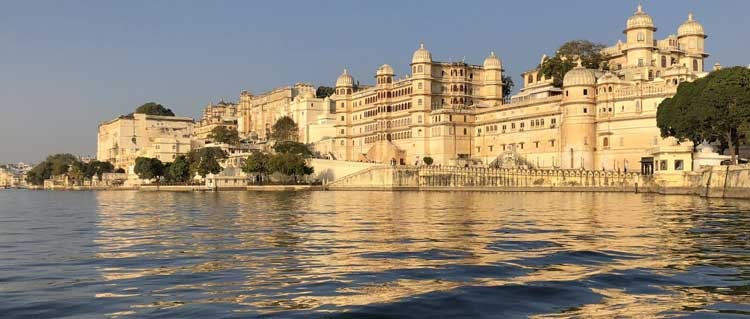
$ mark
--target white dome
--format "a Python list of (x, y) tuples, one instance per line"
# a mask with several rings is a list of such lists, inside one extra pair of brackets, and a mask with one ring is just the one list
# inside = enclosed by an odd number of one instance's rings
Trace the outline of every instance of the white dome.
[(420, 48), (415, 51), (413, 55), (412, 62), (413, 63), (431, 63), (432, 61), (431, 53), (426, 49), (424, 48), (424, 44), (420, 42)]
[(641, 5), (638, 5), (637, 11), (630, 17), (628, 19), (626, 23), (626, 31), (633, 29), (640, 28), (646, 28), (651, 29), (655, 31), (656, 29), (654, 25), (652, 17), (644, 12)]
[(491, 51), (490, 55), (484, 60), (483, 67), (486, 69), (502, 69), (502, 64), (499, 58), (497, 57), (496, 56), (494, 51)]
[(339, 76), (336, 82), (336, 87), (353, 87), (354, 83), (354, 81), (353, 77), (349, 74), (347, 69), (344, 69), (343, 73)]
[(394, 70), (391, 66), (387, 64), (383, 64), (377, 69), (376, 74), (377, 75), (394, 75)]
[(579, 59), (577, 66), (565, 74), (563, 81), (563, 87), (574, 86), (595, 86), (597, 80), (594, 71), (583, 67)]
[(693, 19), (693, 14), (689, 12), (688, 20), (683, 23), (678, 29), (678, 37), (681, 37), (693, 35), (701, 36), (705, 38), (706, 36), (702, 25), (697, 21)]

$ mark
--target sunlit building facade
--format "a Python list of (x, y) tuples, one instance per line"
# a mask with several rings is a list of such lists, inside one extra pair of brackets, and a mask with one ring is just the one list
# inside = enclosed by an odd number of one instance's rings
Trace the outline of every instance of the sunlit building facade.
[(674, 143), (669, 139), (662, 139), (656, 124), (656, 109), (662, 100), (673, 95), (679, 83), (705, 76), (705, 32), (691, 13), (676, 32), (658, 41), (654, 21), (639, 5), (636, 12), (627, 19), (624, 32), (626, 39), (604, 49), (609, 70), (587, 69), (579, 65), (565, 75), (562, 88), (553, 87), (551, 78), (543, 77), (538, 68), (523, 72), (523, 86), (518, 94), (504, 101), (502, 94), (502, 61), (492, 51), (481, 65), (458, 62), (434, 62), (431, 53), (422, 45), (413, 53), (410, 74), (397, 80), (393, 68), (386, 64), (375, 72), (375, 85), (370, 87), (355, 86), (354, 78), (345, 70), (337, 80), (334, 94), (331, 98), (335, 104), (336, 134), (332, 152), (337, 159), (402, 164), (421, 163), (423, 158), (429, 156), (438, 164), (449, 165), (473, 163), (486, 165), (511, 163), (541, 168), (625, 169), (638, 170), (642, 164), (648, 164), (653, 148)]

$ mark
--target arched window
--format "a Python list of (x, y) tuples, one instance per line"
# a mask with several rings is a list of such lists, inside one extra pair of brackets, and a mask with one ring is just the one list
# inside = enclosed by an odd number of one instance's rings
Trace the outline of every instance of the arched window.
[(352, 89), (347, 89), (347, 94), (351, 94), (352, 93)]
[(694, 71), (698, 71), (699, 69), (699, 64), (697, 60), (693, 60), (693, 69)]
[(637, 41), (640, 42), (644, 42), (645, 40), (645, 36), (643, 32), (639, 32), (637, 36)]
[(423, 66), (419, 65), (417, 68), (417, 72), (420, 73), (424, 72), (423, 71)]
[(609, 146), (609, 141), (608, 137), (604, 137), (603, 140), (602, 144), (604, 148), (610, 147)]
[(611, 92), (609, 93), (613, 92), (613, 90), (612, 86), (609, 86), (608, 88), (608, 92)]
[(532, 82), (533, 84), (533, 77), (530, 73), (528, 76), (527, 83), (531, 84)]
[(588, 90), (587, 89), (583, 89), (583, 95), (586, 96), (588, 95)]
[(417, 102), (418, 105), (422, 105), (422, 99), (418, 99)]
[(661, 65), (664, 69), (667, 65), (667, 60), (666, 56), (662, 56), (661, 59)]
[(422, 89), (423, 85), (422, 87), (422, 82), (418, 82), (417, 87), (419, 88), (417, 89)]
[(536, 77), (536, 81), (538, 82), (541, 81), (542, 73), (540, 72), (538, 72)]
[(413, 68), (413, 73), (416, 73), (417, 72), (417, 68), (415, 65)]

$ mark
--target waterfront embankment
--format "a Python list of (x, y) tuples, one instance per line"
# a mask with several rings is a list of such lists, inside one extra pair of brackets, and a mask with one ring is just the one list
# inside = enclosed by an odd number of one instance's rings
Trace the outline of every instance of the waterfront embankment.
[(329, 190), (399, 190), (444, 191), (454, 190), (471, 191), (524, 191), (583, 192), (626, 192), (693, 195), (716, 198), (737, 198), (750, 199), (750, 165), (745, 165), (708, 167), (699, 172), (682, 172), (678, 174), (665, 174), (645, 175), (631, 172), (593, 171), (570, 169), (522, 169), (439, 167), (432, 166), (414, 167), (372, 167), (343, 177), (325, 186)]

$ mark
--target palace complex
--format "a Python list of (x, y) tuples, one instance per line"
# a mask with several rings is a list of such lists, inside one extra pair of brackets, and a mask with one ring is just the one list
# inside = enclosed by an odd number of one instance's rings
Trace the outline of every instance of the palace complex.
[(502, 62), (493, 52), (479, 65), (457, 62), (436, 62), (423, 44), (413, 53), (410, 76), (395, 81), (393, 69), (386, 63), (375, 72), (375, 86), (357, 89), (354, 80), (346, 70), (336, 81), (335, 93), (330, 97), (335, 104), (336, 136), (332, 151), (336, 159), (407, 164), (420, 163), (423, 157), (432, 157), (437, 164), (455, 165), (464, 161), (503, 165), (508, 160), (537, 168), (638, 169), (641, 164), (649, 165), (654, 147), (673, 143), (661, 138), (656, 123), (656, 109), (662, 100), (673, 95), (679, 83), (704, 76), (704, 60), (708, 55), (704, 49), (705, 34), (702, 26), (690, 15), (674, 34), (661, 40), (655, 39), (656, 27), (652, 18), (639, 6), (636, 12), (628, 18), (624, 30), (626, 40), (604, 49), (610, 71), (587, 69), (579, 65), (565, 75), (562, 88), (553, 87), (551, 78), (543, 77), (538, 68), (523, 73), (523, 89), (509, 100), (502, 100)]
[[(412, 56), (409, 73), (397, 79), (393, 67), (385, 63), (376, 70), (373, 85), (362, 85), (345, 69), (336, 81), (333, 94), (323, 98), (317, 97), (315, 86), (305, 83), (279, 88), (257, 95), (242, 90), (237, 104), (225, 102), (207, 105), (198, 124), (187, 118), (154, 116), (137, 114), (102, 123), (99, 128), (98, 160), (110, 160), (117, 167), (130, 167), (137, 156), (156, 157), (166, 161), (206, 143), (212, 129), (220, 125), (236, 129), (244, 140), (265, 141), (278, 118), (289, 115), (298, 125), (300, 142), (310, 144), (323, 156), (331, 159), (408, 165), (422, 163), (424, 157), (431, 157), (436, 165), (483, 165), (600, 170), (653, 170), (653, 155), (675, 143), (672, 139), (662, 139), (656, 124), (656, 109), (662, 100), (673, 95), (680, 82), (694, 80), (705, 75), (705, 31), (691, 13), (675, 33), (658, 40), (654, 20), (639, 7), (625, 22), (625, 40), (603, 49), (607, 70), (583, 68), (580, 63), (563, 77), (562, 87), (554, 86), (553, 79), (543, 75), (538, 67), (522, 73), (522, 85), (519, 94), (503, 99), (503, 64), (495, 52), (490, 52), (481, 65), (459, 62), (434, 61), (431, 53), (422, 43)], [(543, 55), (540, 65), (548, 58)]]

